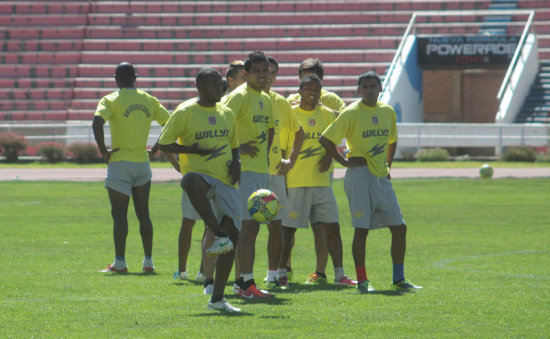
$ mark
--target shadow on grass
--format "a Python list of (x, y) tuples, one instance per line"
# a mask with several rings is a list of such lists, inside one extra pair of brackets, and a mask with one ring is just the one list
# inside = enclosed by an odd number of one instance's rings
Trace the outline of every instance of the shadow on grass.
[(133, 276), (159, 276), (163, 274), (161, 274), (154, 272), (127, 272), (123, 273), (117, 272), (105, 272), (99, 271), (100, 274), (101, 272), (104, 276), (109, 277), (114, 277)]
[(238, 313), (219, 312), (215, 312), (213, 311), (211, 312), (206, 312), (193, 315), (190, 316), (195, 317), (220, 317), (218, 316), (226, 317), (236, 317), (249, 316), (253, 316), (254, 314), (247, 312), (242, 311)]

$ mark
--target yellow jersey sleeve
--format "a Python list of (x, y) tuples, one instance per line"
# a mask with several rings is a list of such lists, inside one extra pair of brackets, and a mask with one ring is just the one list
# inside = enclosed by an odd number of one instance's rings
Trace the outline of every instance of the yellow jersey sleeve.
[[(272, 91), (269, 94), (272, 100), (274, 128), (275, 134), (271, 149), (269, 155), (269, 174), (276, 175), (278, 172), (277, 166), (282, 160), (282, 150), (286, 150), (288, 141), (288, 134), (294, 134), (298, 131), (299, 127), (291, 107), (284, 97)], [(293, 147), (290, 144), (290, 149)]]

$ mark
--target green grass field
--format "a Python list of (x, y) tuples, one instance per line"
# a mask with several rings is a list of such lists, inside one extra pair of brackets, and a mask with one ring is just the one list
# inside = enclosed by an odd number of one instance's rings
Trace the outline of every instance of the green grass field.
[[(180, 221), (180, 189), (176, 183), (154, 184), (151, 199), (151, 213), (155, 229), (154, 256), (157, 275), (141, 275), (141, 261), (143, 256), (137, 222), (132, 210), (129, 215), (130, 225), (127, 247), (127, 258), (130, 274), (112, 275), (97, 272), (114, 259), (110, 210), (106, 192), (101, 183), (0, 182), (0, 244), (2, 271), (0, 278), (0, 337), (151, 337), (208, 338), (365, 337), (381, 338), (398, 337), (518, 337), (541, 338), (550, 334), (550, 288), (549, 242), (550, 236), (550, 180), (546, 179), (438, 179), (434, 180), (400, 179), (393, 182), (409, 228), (406, 277), (425, 288), (417, 293), (398, 294), (389, 290), (391, 280), (390, 237), (388, 230), (372, 231), (367, 244), (367, 271), (377, 293), (359, 296), (353, 288), (337, 288), (332, 285), (309, 287), (302, 284), (314, 267), (312, 231), (308, 230), (297, 231), (293, 266), (295, 271), (294, 285), (289, 291), (277, 293), (277, 298), (266, 302), (248, 302), (228, 294), (229, 301), (244, 310), (243, 315), (227, 316), (206, 311), (207, 297), (202, 294), (202, 286), (192, 281), (175, 281), (170, 278), (177, 266), (177, 239)], [(335, 181), (334, 186), (339, 203), (346, 273), (355, 278), (350, 246), (352, 235), (342, 181)], [(266, 231), (264, 227), (258, 239), (255, 270), (256, 280), (261, 283), (266, 271)], [(188, 267), (193, 278), (199, 266), (199, 252), (202, 223), (195, 228)], [(327, 273), (330, 281), (334, 278), (330, 264)]]

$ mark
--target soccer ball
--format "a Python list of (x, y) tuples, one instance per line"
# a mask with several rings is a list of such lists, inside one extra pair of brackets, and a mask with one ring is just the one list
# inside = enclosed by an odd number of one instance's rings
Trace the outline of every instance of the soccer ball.
[(487, 179), (492, 177), (493, 173), (493, 168), (488, 164), (484, 164), (484, 165), (480, 167), (479, 171), (481, 178)]
[(259, 189), (251, 194), (248, 200), (247, 206), (249, 214), (256, 220), (260, 222), (266, 222), (272, 219), (277, 213), (279, 209), (279, 202), (277, 196), (271, 191), (267, 189)]

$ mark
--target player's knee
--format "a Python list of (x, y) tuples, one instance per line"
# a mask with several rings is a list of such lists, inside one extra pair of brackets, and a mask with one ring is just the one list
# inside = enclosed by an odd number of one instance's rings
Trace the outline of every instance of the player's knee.
[(407, 231), (407, 227), (404, 223), (403, 225), (393, 226), (391, 226), (389, 227), (392, 234), (392, 235), (397, 236), (405, 236)]

